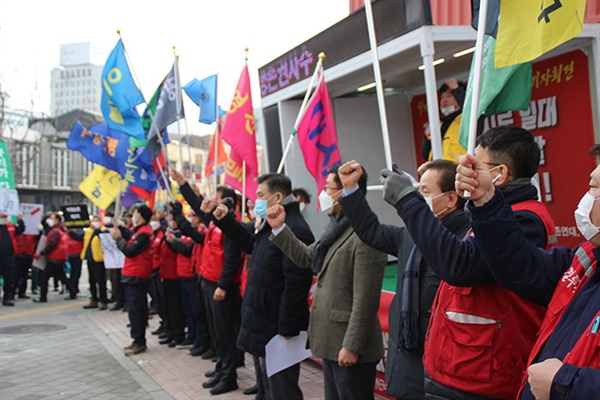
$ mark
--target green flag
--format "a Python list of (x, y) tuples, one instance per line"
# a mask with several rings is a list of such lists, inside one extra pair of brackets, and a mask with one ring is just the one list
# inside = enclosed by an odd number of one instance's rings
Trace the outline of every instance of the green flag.
[[(488, 116), (502, 112), (528, 109), (531, 98), (532, 74), (532, 63), (528, 62), (501, 68), (494, 68), (494, 55), (496, 40), (490, 36), (486, 36), (483, 53), (480, 97), (477, 117), (484, 115)], [(473, 87), (472, 89), (475, 57), (473, 57), (463, 109), (462, 119), (460, 129), (459, 142), (466, 149), (468, 145), (469, 127)]]
[(0, 139), (0, 212), (9, 215), (16, 215), (19, 210), (19, 204), (18, 193), (15, 187), (14, 178), (9, 153), (6, 145), (4, 141)]

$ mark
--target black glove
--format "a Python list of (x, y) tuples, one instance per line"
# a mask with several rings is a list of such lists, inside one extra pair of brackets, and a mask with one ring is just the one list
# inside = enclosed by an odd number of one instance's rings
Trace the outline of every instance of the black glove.
[(384, 168), (381, 172), (380, 182), (383, 184), (383, 199), (390, 204), (395, 207), (402, 198), (416, 190), (409, 176), (399, 169), (398, 165), (394, 162), (393, 167), (393, 171)]

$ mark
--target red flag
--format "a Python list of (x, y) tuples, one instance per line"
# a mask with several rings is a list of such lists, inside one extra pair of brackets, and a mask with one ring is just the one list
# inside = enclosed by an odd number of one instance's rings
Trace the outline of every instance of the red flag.
[(148, 206), (153, 209), (154, 208), (155, 198), (155, 191), (149, 191), (145, 189), (138, 187), (134, 186), (130, 186), (131, 190), (131, 192), (137, 195), (148, 203)]
[(246, 169), (253, 174), (258, 174), (258, 167), (256, 151), (255, 123), (254, 118), (248, 69), (247, 65), (243, 68), (230, 108), (227, 113), (222, 133), (222, 137), (240, 157), (242, 161), (246, 161)]
[[(205, 177), (209, 176), (215, 163), (214, 162), (215, 142), (216, 132), (212, 137), (209, 147), (209, 152), (207, 158), (205, 170)], [(216, 165), (227, 161), (228, 157), (224, 149), (221, 137), (218, 137), (218, 155)]]
[(329, 94), (324, 79), (323, 72), (321, 69), (319, 76), (317, 87), (309, 102), (305, 113), (298, 127), (297, 132), (299, 142), (304, 158), (306, 166), (308, 170), (317, 182), (317, 187), (319, 192), (324, 188), (327, 176), (327, 168), (341, 160), (334, 120), (331, 108)]
[[(225, 183), (231, 186), (238, 191), (243, 192), (243, 159), (231, 148), (229, 159), (227, 166)], [(257, 186), (256, 179), (258, 175), (256, 172), (250, 171), (246, 167), (246, 197), (250, 198), (252, 201), (256, 201), (256, 194)]]

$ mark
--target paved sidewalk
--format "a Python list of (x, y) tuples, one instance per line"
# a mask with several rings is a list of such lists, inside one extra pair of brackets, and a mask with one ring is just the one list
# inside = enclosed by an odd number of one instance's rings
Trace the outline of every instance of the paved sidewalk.
[[(156, 400), (203, 399), (229, 400), (236, 399), (252, 400), (254, 396), (244, 396), (241, 391), (255, 384), (254, 370), (251, 356), (246, 356), (246, 366), (238, 369), (239, 390), (214, 397), (200, 385), (207, 380), (203, 374), (215, 366), (212, 362), (188, 355), (186, 350), (178, 350), (159, 345), (156, 336), (149, 334), (158, 326), (158, 317), (151, 319), (147, 333), (148, 351), (130, 358), (123, 356), (122, 347), (130, 343), (127, 313), (81, 309), (88, 301), (83, 297), (75, 301), (63, 301), (64, 295), (50, 291), (48, 303), (33, 303), (31, 299), (16, 300), (16, 307), (0, 307), (0, 399), (9, 400), (73, 399), (77, 400), (144, 399)], [(323, 378), (320, 366), (309, 360), (302, 363), (300, 383), (306, 400), (323, 399)]]

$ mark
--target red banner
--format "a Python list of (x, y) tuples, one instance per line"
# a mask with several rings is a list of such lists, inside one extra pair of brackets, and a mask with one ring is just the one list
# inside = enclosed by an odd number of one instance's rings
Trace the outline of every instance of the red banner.
[[(484, 130), (501, 125), (512, 125), (522, 127), (533, 133), (542, 152), (542, 157), (536, 178), (538, 179), (541, 199), (548, 209), (555, 222), (559, 245), (574, 247), (584, 239), (577, 230), (573, 214), (580, 199), (587, 189), (590, 172), (596, 167), (596, 160), (588, 155), (588, 150), (594, 143), (594, 134), (588, 65), (588, 57), (583, 51), (577, 50), (533, 64), (532, 98), (528, 111), (509, 112), (494, 115), (486, 119)], [(427, 121), (427, 108), (424, 94), (413, 97), (411, 104), (418, 165), (425, 161), (420, 154), (420, 148), (424, 133), (424, 125)]]

